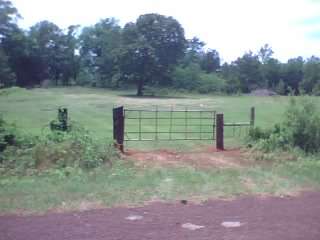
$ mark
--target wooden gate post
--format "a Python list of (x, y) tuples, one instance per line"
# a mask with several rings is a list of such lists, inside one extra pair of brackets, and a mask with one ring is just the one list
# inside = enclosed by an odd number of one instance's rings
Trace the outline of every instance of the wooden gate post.
[(250, 118), (250, 126), (253, 127), (254, 127), (255, 121), (255, 107), (251, 107)]
[(217, 150), (224, 150), (224, 115), (220, 113), (216, 115), (216, 146)]
[(124, 113), (124, 109), (122, 105), (121, 107), (115, 108), (113, 110), (113, 138), (115, 142), (115, 146), (122, 152), (124, 152)]

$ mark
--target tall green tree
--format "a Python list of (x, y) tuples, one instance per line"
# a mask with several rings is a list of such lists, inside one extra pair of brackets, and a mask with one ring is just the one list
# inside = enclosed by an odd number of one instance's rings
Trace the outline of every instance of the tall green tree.
[(283, 80), (286, 86), (290, 88), (293, 92), (295, 94), (299, 94), (299, 86), (303, 79), (303, 71), (304, 61), (302, 57), (296, 57), (298, 58), (293, 58), (288, 60), (288, 62), (284, 65), (283, 74)]
[(16, 75), (13, 71), (9, 62), (10, 58), (3, 43), (5, 41), (12, 35), (12, 33), (18, 29), (16, 22), (21, 17), (18, 12), (16, 8), (12, 5), (11, 1), (5, 0), (0, 0), (0, 87), (4, 87), (13, 85), (16, 81)]
[(1, 47), (0, 48), (0, 88), (5, 87), (11, 86), (15, 84), (16, 77), (14, 73), (11, 69), (8, 63), (8, 58)]
[(63, 51), (61, 59), (62, 83), (65, 85), (70, 85), (71, 80), (72, 81), (76, 84), (80, 70), (80, 57), (77, 53), (79, 49), (79, 42), (77, 38), (77, 34), (80, 26), (78, 25), (72, 25), (68, 27), (67, 32), (61, 39), (60, 43), (62, 46)]
[(273, 51), (271, 47), (267, 44), (266, 44), (262, 47), (261, 47), (258, 53), (258, 56), (261, 63), (264, 64), (268, 62), (271, 58), (274, 52)]
[(204, 54), (204, 49), (205, 43), (198, 38), (196, 37), (191, 38), (193, 39), (188, 39), (186, 43), (185, 55), (184, 56), (181, 62), (181, 65), (182, 63), (183, 67), (187, 67), (188, 65), (199, 64), (200, 64), (202, 58)]
[(303, 80), (300, 84), (300, 88), (306, 93), (310, 94), (314, 90), (316, 86), (320, 84), (320, 58), (313, 56), (311, 58), (307, 59), (303, 67)]
[(31, 40), (31, 47), (32, 51), (29, 56), (34, 59), (32, 61), (38, 65), (37, 78), (39, 83), (45, 80), (52, 80), (57, 86), (62, 76), (65, 53), (66, 48), (64, 44), (64, 35), (62, 30), (58, 26), (51, 22), (47, 21), (43, 21), (36, 24), (30, 28), (29, 36)]
[(267, 87), (271, 89), (275, 89), (279, 84), (282, 78), (282, 65), (278, 60), (274, 58), (270, 58), (270, 59), (263, 63), (261, 67), (262, 75), (266, 84)]
[(128, 80), (133, 80), (137, 85), (137, 96), (143, 96), (143, 88), (146, 84), (151, 82), (155, 84), (164, 84), (168, 83), (170, 78), (169, 76), (175, 64), (183, 57), (186, 45), (186, 40), (184, 34), (184, 30), (178, 21), (173, 18), (157, 14), (146, 14), (140, 16), (135, 23), (130, 23), (125, 26), (123, 32), (123, 48), (119, 56), (119, 60), (122, 77)]
[(21, 18), (16, 8), (12, 5), (11, 1), (7, 0), (0, 0), (0, 41), (1, 43), (1, 39), (4, 38), (10, 34), (12, 30), (17, 28), (17, 24), (16, 23), (19, 18)]
[(2, 40), (2, 46), (4, 50), (8, 57), (8, 63), (10, 67), (16, 76), (16, 84), (19, 86), (29, 86), (33, 85), (34, 77), (32, 73), (33, 69), (36, 69), (37, 65), (33, 66), (30, 61), (29, 55), (32, 50), (30, 47), (30, 40), (27, 36), (25, 32), (18, 28), (13, 31), (7, 37)]
[(208, 49), (203, 55), (200, 64), (202, 69), (208, 73), (212, 73), (217, 71), (220, 67), (220, 58), (219, 54), (216, 50)]
[(259, 60), (259, 57), (251, 52), (247, 52), (249, 53), (246, 53), (231, 64), (234, 65), (233, 71), (234, 69), (236, 73), (234, 73), (239, 80), (240, 82), (240, 87), (242, 92), (247, 93), (256, 88), (260, 87), (264, 87), (265, 83), (264, 83), (262, 74), (261, 73), (261, 64)]
[(118, 73), (118, 67), (116, 62), (118, 49), (121, 44), (121, 28), (118, 24), (118, 21), (113, 18), (108, 18), (102, 20), (98, 23), (93, 26), (88, 27), (84, 28), (80, 36), (80, 49), (83, 71), (86, 71), (90, 78), (94, 81), (97, 86), (105, 87), (112, 86), (113, 82), (112, 81), (114, 75)]

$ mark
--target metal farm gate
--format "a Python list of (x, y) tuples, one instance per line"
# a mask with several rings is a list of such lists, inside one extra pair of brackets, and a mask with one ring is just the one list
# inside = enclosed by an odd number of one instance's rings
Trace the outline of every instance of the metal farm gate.
[(216, 145), (217, 149), (224, 150), (224, 127), (233, 127), (233, 134), (236, 127), (250, 127), (254, 125), (255, 111), (253, 107), (251, 110), (250, 121), (241, 123), (224, 123), (223, 114), (217, 114), (216, 111), (206, 110), (175, 110), (171, 108), (170, 110), (160, 110), (156, 108), (153, 110), (126, 109), (122, 106), (113, 109), (113, 137), (118, 148), (123, 152), (124, 150), (124, 142), (129, 141), (158, 141), (201, 140), (206, 141), (204, 140), (216, 141)]

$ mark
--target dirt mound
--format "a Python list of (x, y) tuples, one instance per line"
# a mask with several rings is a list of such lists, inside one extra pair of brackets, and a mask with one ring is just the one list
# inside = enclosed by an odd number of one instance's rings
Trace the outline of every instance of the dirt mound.
[(252, 91), (251, 91), (250, 95), (255, 96), (273, 96), (277, 95), (277, 93), (271, 90), (267, 89), (257, 89)]
[(198, 168), (237, 168), (242, 167), (249, 164), (250, 162), (245, 156), (245, 152), (239, 149), (235, 149), (223, 151), (219, 151), (214, 148), (211, 147), (202, 149), (189, 152), (178, 152), (167, 150), (144, 151), (132, 150), (127, 150), (124, 155), (124, 158), (133, 161), (136, 165), (149, 167), (150, 166), (180, 166), (187, 165), (192, 166)]

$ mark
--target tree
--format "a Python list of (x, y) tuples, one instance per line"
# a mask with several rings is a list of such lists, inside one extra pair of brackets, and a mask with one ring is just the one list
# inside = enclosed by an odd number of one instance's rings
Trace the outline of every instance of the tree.
[(112, 18), (108, 18), (101, 21), (93, 26), (84, 28), (80, 37), (80, 43), (82, 66), (88, 73), (92, 75), (92, 79), (95, 79), (98, 85), (104, 87), (110, 86), (113, 84), (112, 81), (113, 76), (118, 72), (118, 68), (116, 64), (118, 48), (120, 47), (121, 43), (121, 28), (118, 24), (117, 20)]
[(282, 77), (281, 74), (281, 64), (277, 59), (273, 58), (272, 59), (273, 52), (274, 53), (271, 47), (267, 44), (266, 44), (262, 47), (261, 47), (258, 53), (259, 60), (261, 64), (261, 72), (263, 80), (266, 83), (266, 87), (275, 89), (278, 85)]
[(264, 81), (266, 84), (268, 88), (271, 88), (276, 89), (274, 88), (278, 85), (282, 78), (282, 65), (277, 59), (271, 58), (270, 58), (261, 66), (261, 70)]
[(296, 57), (298, 58), (293, 58), (288, 60), (287, 64), (284, 65), (283, 78), (283, 80), (286, 86), (290, 87), (293, 90), (294, 94), (299, 94), (299, 86), (303, 79), (303, 69), (304, 61), (302, 57)]
[(31, 52), (30, 45), (30, 40), (22, 30), (18, 28), (13, 31), (5, 38), (4, 38), (2, 42), (2, 46), (4, 50), (8, 57), (8, 64), (12, 70), (15, 74), (16, 78), (16, 84), (19, 86), (27, 86), (31, 85), (34, 80), (34, 76), (31, 71), (37, 67), (35, 66), (33, 67), (30, 63), (29, 53)]
[(0, 0), (0, 41), (7, 36), (9, 35), (12, 30), (17, 28), (17, 27), (16, 23), (17, 19), (21, 18), (16, 8), (12, 5), (11, 1), (7, 0)]
[(237, 67), (235, 64), (231, 64), (225, 63), (221, 66), (221, 75), (225, 80), (226, 78), (226, 92), (230, 94), (232, 93), (236, 93), (240, 91), (240, 80), (238, 76), (238, 72)]
[(262, 47), (261, 47), (258, 53), (258, 56), (261, 63), (264, 64), (268, 62), (271, 58), (274, 52), (273, 51), (271, 47), (267, 44), (266, 44)]
[(33, 62), (37, 65), (37, 69), (36, 74), (37, 82), (40, 83), (45, 80), (54, 80), (55, 84), (57, 85), (62, 76), (64, 60), (65, 59), (66, 47), (64, 44), (64, 35), (62, 30), (56, 25), (48, 21), (43, 21), (36, 24), (30, 28), (29, 37), (30, 37), (31, 45), (32, 52), (30, 52), (30, 56)]
[(173, 67), (183, 55), (185, 50), (186, 42), (184, 35), (184, 31), (178, 21), (172, 18), (157, 14), (146, 14), (140, 16), (135, 23), (130, 23), (125, 26), (123, 32), (123, 47), (119, 56), (119, 60), (122, 77), (128, 80), (133, 80), (137, 85), (137, 95), (142, 97), (144, 85), (151, 82), (157, 84), (163, 84), (168, 82), (170, 71), (171, 73)]
[(13, 86), (15, 83), (15, 79), (16, 79), (15, 75), (12, 71), (8, 64), (8, 58), (4, 52), (2, 48), (0, 48), (0, 88), (4, 87)]
[(191, 64), (200, 64), (202, 58), (204, 54), (204, 49), (205, 43), (198, 38), (196, 37), (191, 38), (193, 39), (188, 39), (186, 44), (185, 55), (183, 59), (182, 58), (182, 63), (183, 67), (186, 67)]
[(219, 53), (215, 50), (209, 49), (209, 50), (205, 52), (201, 60), (201, 66), (202, 70), (206, 71), (206, 73), (210, 73), (215, 72), (220, 68), (220, 58)]
[(4, 87), (13, 85), (16, 80), (16, 76), (11, 67), (9, 61), (9, 57), (3, 44), (3, 41), (7, 39), (11, 35), (14, 30), (18, 29), (16, 22), (20, 16), (18, 13), (17, 9), (13, 6), (11, 2), (7, 0), (0, 0), (0, 87)]
[(247, 93), (254, 89), (258, 87), (264, 87), (265, 84), (261, 73), (261, 64), (257, 55), (255, 55), (251, 52), (247, 52), (243, 56), (232, 63), (234, 66), (233, 71), (234, 69), (236, 75), (240, 82), (240, 85), (241, 91)]
[(119, 59), (121, 75), (122, 79), (128, 82), (134, 82), (137, 86), (137, 96), (143, 96), (143, 88), (146, 83), (152, 81), (153, 77), (154, 71), (157, 67), (157, 63), (155, 60), (156, 58), (154, 50), (147, 42), (143, 43), (142, 39), (139, 43), (135, 44), (131, 44), (124, 47), (119, 55)]
[(313, 56), (312, 57), (308, 59), (305, 63), (303, 67), (303, 80), (300, 85), (301, 88), (303, 89), (305, 93), (310, 93), (314, 90), (316, 85), (319, 84), (320, 84), (320, 58)]
[(62, 81), (64, 85), (69, 85), (71, 78), (76, 83), (77, 79), (80, 69), (80, 58), (76, 52), (77, 51), (79, 47), (78, 40), (76, 37), (77, 32), (80, 26), (78, 25), (71, 25), (70, 27), (69, 25), (67, 32), (61, 40), (61, 43), (64, 47), (64, 57), (62, 58), (63, 62), (61, 63), (62, 67)]

